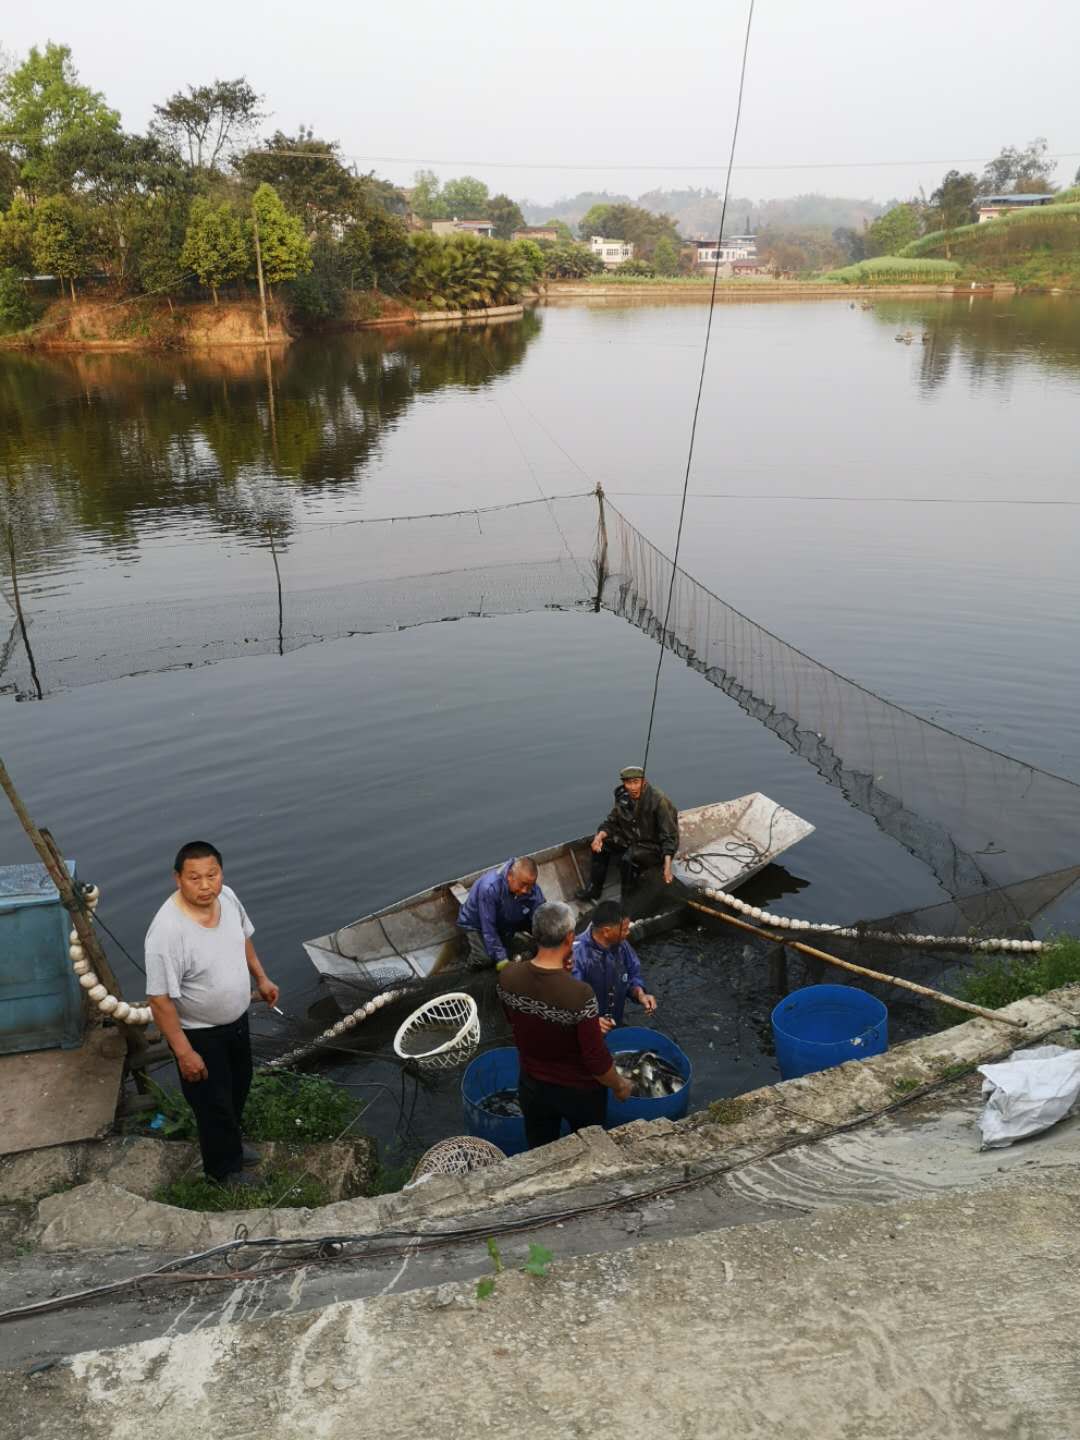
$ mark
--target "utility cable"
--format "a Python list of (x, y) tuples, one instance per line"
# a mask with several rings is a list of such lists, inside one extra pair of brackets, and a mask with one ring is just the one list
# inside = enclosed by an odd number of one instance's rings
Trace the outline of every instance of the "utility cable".
[[(703, 395), (714, 315), (720, 265), (721, 248), (718, 243), (714, 263), (708, 316), (690, 435), (671, 573), (651, 702), (642, 766), (646, 773), (655, 718), (661, 671), (666, 648), (668, 629), (675, 588), (697, 429)], [(723, 236), (742, 109), (749, 47), (755, 0), (749, 0), (734, 123), (732, 133), (718, 235)]]

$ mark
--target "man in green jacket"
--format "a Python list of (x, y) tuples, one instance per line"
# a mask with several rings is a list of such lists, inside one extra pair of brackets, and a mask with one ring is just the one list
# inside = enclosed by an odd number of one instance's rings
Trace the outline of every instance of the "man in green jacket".
[(581, 900), (599, 901), (611, 859), (616, 859), (620, 866), (621, 891), (624, 900), (637, 883), (658, 871), (665, 885), (672, 882), (672, 860), (679, 847), (678, 815), (675, 806), (663, 792), (648, 782), (641, 766), (626, 766), (620, 772), (620, 784), (614, 792), (614, 805), (593, 838), (589, 883), (577, 895)]

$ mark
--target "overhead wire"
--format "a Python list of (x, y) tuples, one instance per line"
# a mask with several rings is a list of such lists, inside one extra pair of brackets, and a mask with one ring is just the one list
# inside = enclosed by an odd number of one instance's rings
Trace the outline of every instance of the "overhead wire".
[[(662, 670), (678, 568), (697, 430), (699, 420), (716, 305), (716, 295), (719, 277), (721, 249), (716, 246), (708, 315), (689, 441), (672, 565), (663, 625), (659, 639), (659, 652), (654, 680), (642, 766), (647, 771)], [(749, 0), (734, 121), (718, 233), (723, 235), (730, 192), (731, 180), (741, 118), (755, 0)]]

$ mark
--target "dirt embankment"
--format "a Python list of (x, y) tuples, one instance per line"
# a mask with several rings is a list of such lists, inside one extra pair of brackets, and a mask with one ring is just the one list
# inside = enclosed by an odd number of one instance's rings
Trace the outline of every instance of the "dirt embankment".
[[(160, 299), (111, 300), (96, 298), (54, 302), (31, 329), (6, 340), (8, 346), (66, 350), (194, 349), (206, 347), (260, 345), (264, 343), (260, 306), (254, 301), (171, 305)], [(291, 338), (279, 307), (270, 307), (269, 334), (272, 343), (287, 344)]]

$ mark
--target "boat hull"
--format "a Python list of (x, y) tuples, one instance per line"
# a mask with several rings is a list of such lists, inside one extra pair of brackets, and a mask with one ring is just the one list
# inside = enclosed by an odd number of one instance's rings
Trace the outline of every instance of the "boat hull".
[[(465, 962), (466, 945), (456, 922), (460, 905), (471, 886), (490, 866), (453, 880), (436, 885), (305, 944), (304, 949), (340, 1005), (350, 1010), (378, 991), (438, 975), (459, 973)], [(687, 896), (709, 885), (732, 891), (813, 831), (814, 826), (757, 792), (736, 799), (680, 811), (680, 852), (672, 867), (678, 883), (673, 889), (660, 888), (653, 910), (635, 924), (634, 933), (639, 937), (677, 921)], [(569, 903), (582, 920), (591, 908), (574, 899), (589, 875), (590, 835), (531, 853), (545, 897)], [(618, 895), (618, 877), (610, 880), (604, 894)]]

